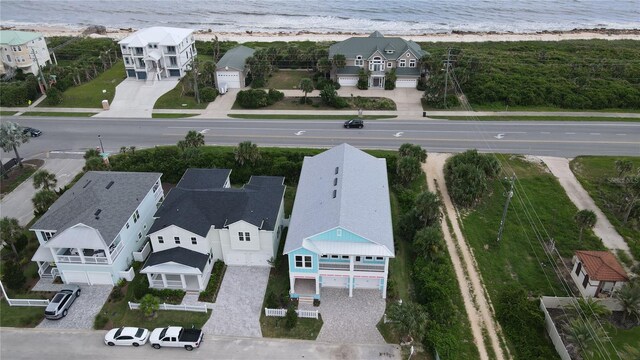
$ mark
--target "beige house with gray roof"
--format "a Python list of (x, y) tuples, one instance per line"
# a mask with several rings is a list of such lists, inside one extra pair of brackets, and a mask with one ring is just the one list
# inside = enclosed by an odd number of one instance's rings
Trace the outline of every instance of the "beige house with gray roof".
[(216, 84), (221, 93), (225, 93), (226, 89), (239, 88), (244, 88), (246, 83), (246, 77), (250, 70), (245, 61), (254, 54), (255, 50), (241, 45), (227, 51), (224, 56), (220, 59), (216, 65)]
[(353, 37), (332, 45), (329, 50), (329, 58), (331, 59), (338, 54), (344, 55), (346, 60), (346, 66), (339, 68), (334, 67), (331, 78), (342, 86), (356, 86), (360, 70), (370, 71), (368, 86), (375, 88), (384, 88), (387, 73), (394, 68), (397, 76), (396, 87), (401, 88), (415, 88), (420, 77), (419, 59), (428, 54), (416, 43), (397, 37), (386, 37), (377, 31), (366, 37)]

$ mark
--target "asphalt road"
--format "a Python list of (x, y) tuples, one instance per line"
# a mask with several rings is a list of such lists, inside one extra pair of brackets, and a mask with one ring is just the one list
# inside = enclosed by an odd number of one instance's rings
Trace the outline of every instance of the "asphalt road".
[(35, 127), (43, 131), (43, 135), (20, 147), (22, 157), (45, 157), (48, 151), (51, 158), (66, 153), (80, 152), (99, 145), (97, 137), (100, 133), (106, 152), (117, 152), (121, 146), (135, 146), (142, 148), (166, 144), (175, 144), (191, 129), (205, 133), (206, 143), (210, 145), (233, 145), (248, 140), (263, 146), (314, 147), (330, 147), (345, 142), (360, 148), (381, 149), (396, 149), (404, 142), (419, 144), (431, 152), (458, 152), (474, 148), (484, 152), (510, 153), (570, 157), (578, 155), (640, 155), (640, 123), (628, 122), (564, 122), (488, 121), (402, 120), (398, 119), (367, 121), (364, 129), (344, 129), (340, 120), (277, 120), (143, 119), (76, 118), (58, 117), (21, 117), (16, 119), (21, 125)]
[(29, 359), (63, 359), (67, 360), (106, 359), (153, 359), (157, 360), (194, 359), (285, 359), (324, 360), (332, 359), (341, 360), (359, 359), (376, 360), (392, 360), (401, 358), (398, 347), (393, 345), (383, 345), (333, 344), (311, 341), (258, 338), (238, 338), (206, 336), (201, 347), (190, 352), (180, 348), (169, 348), (153, 349), (149, 344), (137, 348), (120, 346), (108, 347), (103, 342), (105, 331), (1, 328), (0, 333), (1, 344), (0, 349), (0, 358), (4, 360)]

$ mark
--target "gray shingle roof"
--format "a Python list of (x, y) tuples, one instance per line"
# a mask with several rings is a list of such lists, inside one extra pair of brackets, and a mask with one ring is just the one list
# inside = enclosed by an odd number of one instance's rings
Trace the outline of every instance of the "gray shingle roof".
[(192, 176), (202, 177), (203, 173), (209, 170), (215, 175), (228, 170), (214, 169), (202, 169), (197, 172), (186, 172), (177, 187), (171, 190), (155, 215), (156, 219), (148, 233), (151, 234), (169, 226), (174, 225), (204, 237), (206, 237), (211, 227), (222, 228), (227, 225), (242, 220), (248, 222), (265, 230), (273, 230), (276, 222), (285, 188), (283, 177), (253, 176), (247, 184), (241, 189), (216, 187), (194, 189), (184, 188), (180, 186), (183, 182), (192, 183), (188, 178)]
[(396, 75), (399, 76), (410, 76), (414, 77), (420, 75), (420, 69), (416, 67), (413, 68), (409, 67), (399, 67), (397, 68), (396, 69)]
[(177, 263), (198, 269), (203, 272), (208, 260), (208, 255), (181, 247), (176, 247), (158, 252), (152, 252), (149, 256), (142, 269), (161, 264), (172, 262)]
[(222, 70), (226, 68), (226, 67), (240, 71), (243, 71), (245, 68), (246, 59), (254, 55), (255, 50), (242, 45), (241, 45), (227, 51), (224, 56), (220, 59), (216, 65), (216, 68)]
[(231, 172), (229, 169), (206, 169), (188, 168), (185, 173), (177, 185), (179, 188), (195, 190), (200, 189), (222, 188), (225, 184)]
[[(285, 246), (284, 253), (290, 252), (301, 247), (304, 239), (336, 227), (341, 227), (385, 247), (393, 254), (394, 247), (386, 164), (386, 160), (374, 157), (347, 144), (342, 144), (315, 156), (305, 158), (303, 164)], [(333, 183), (337, 177), (337, 186)], [(332, 197), (336, 189), (336, 198)], [(334, 174), (337, 166), (338, 174)]]
[[(334, 54), (340, 54), (344, 55), (346, 59), (354, 59), (357, 55), (361, 55), (365, 59), (371, 56), (374, 52), (379, 51), (384, 58), (388, 60), (396, 60), (409, 49), (418, 59), (426, 54), (417, 43), (397, 37), (385, 37), (376, 31), (367, 37), (352, 37), (341, 42), (336, 43), (330, 46), (329, 53), (329, 58), (333, 58)], [(385, 53), (384, 49), (391, 49), (396, 50), (391, 54)]]
[[(68, 228), (79, 223), (85, 224), (98, 230), (108, 245), (112, 243), (117, 235), (158, 179), (161, 177), (161, 173), (115, 172), (107, 171), (90, 171), (85, 174), (71, 189), (67, 190), (31, 228), (35, 230), (54, 230), (59, 233)], [(107, 190), (107, 187), (112, 181), (113, 183)], [(95, 215), (99, 209), (99, 216)]]

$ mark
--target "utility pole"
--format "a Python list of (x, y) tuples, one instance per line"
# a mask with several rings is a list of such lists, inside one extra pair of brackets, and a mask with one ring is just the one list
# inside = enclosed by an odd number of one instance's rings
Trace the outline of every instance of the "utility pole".
[(446, 103), (448, 87), (448, 78), (450, 62), (451, 52), (452, 48), (448, 48), (447, 51), (447, 59), (445, 62), (445, 81), (444, 96), (443, 100), (444, 108), (447, 108)]
[(507, 192), (507, 197), (503, 211), (502, 219), (501, 220), (498, 235), (497, 241), (500, 242), (502, 237), (502, 234), (506, 217), (509, 204), (512, 197), (514, 193), (513, 191), (515, 178), (515, 175), (511, 177), (510, 182), (510, 189), (508, 193)]
[(45, 90), (48, 90), (48, 83), (45, 81), (44, 76), (40, 67), (38, 58), (37, 57), (34, 48), (31, 48), (31, 51), (32, 55), (36, 62), (38, 70), (38, 76), (42, 82), (43, 85)]

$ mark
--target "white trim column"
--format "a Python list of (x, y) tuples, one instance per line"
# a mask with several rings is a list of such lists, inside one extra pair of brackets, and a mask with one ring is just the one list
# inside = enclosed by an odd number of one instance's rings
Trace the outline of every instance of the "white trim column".
[(83, 249), (78, 248), (77, 251), (78, 249), (78, 255), (80, 256), (81, 262), (82, 263), (84, 264), (85, 262), (85, 258), (83, 253)]
[(148, 273), (145, 275), (147, 275), (148, 281), (150, 287), (153, 287), (153, 281), (152, 274)]
[(203, 284), (203, 276), (201, 275), (196, 275), (198, 282), (200, 292), (205, 290), (205, 288)]
[(349, 282), (348, 286), (349, 290), (349, 297), (351, 298), (353, 295), (353, 288), (354, 278), (353, 274), (350, 274), (349, 277)]
[(181, 284), (183, 289), (186, 289), (186, 283), (184, 274), (179, 274), (181, 280)]
[(166, 276), (163, 272), (161, 275), (160, 273), (163, 283), (163, 287), (166, 288), (167, 288), (167, 281)]
[(349, 268), (350, 272), (348, 281), (349, 281), (348, 285), (349, 293), (349, 297), (352, 297), (353, 295), (353, 290), (354, 276), (353, 271), (354, 273), (354, 267), (355, 255), (354, 257), (353, 255), (349, 257), (350, 261), (350, 266)]
[(319, 275), (316, 275), (315, 282), (315, 291), (316, 295), (319, 295), (320, 293)]
[(295, 293), (295, 279), (294, 277), (290, 275), (290, 289), (289, 293), (291, 294)]

